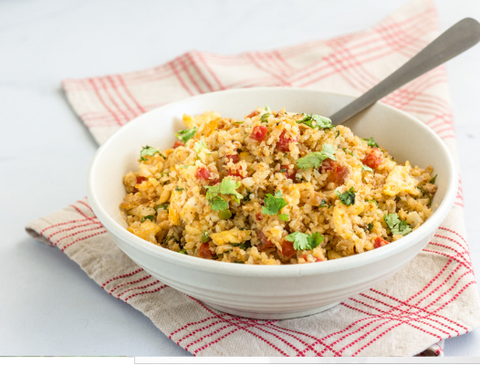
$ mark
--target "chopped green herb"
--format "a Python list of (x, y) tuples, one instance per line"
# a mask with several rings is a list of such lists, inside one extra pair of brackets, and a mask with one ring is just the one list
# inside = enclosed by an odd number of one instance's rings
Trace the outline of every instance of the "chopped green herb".
[(434, 184), (435, 184), (436, 179), (438, 174), (436, 174), (429, 182), (429, 183)]
[(195, 142), (194, 146), (194, 150), (195, 150), (197, 154), (201, 152), (202, 149), (208, 149), (208, 147), (205, 141), (198, 141), (200, 142)]
[(264, 201), (265, 205), (262, 208), (261, 212), (264, 214), (271, 215), (276, 215), (281, 209), (287, 205), (287, 203), (283, 197), (281, 192), (280, 190), (275, 193), (275, 195), (270, 194), (266, 194), (266, 198), (265, 196)]
[(288, 153), (284, 153), (283, 159), (284, 157), (285, 159), (288, 155)]
[(178, 252), (181, 254), (187, 254), (185, 250), (183, 249)]
[(368, 166), (364, 165), (362, 165), (362, 169), (366, 171), (372, 172), (373, 174), (374, 170)]
[(231, 178), (224, 178), (221, 183), (214, 186), (204, 186), (207, 190), (206, 197), (207, 200), (212, 207), (212, 210), (216, 211), (221, 210), (228, 210), (228, 202), (224, 199), (217, 195), (221, 194), (228, 195), (233, 195), (236, 202), (238, 203), (241, 201), (238, 199), (243, 199), (242, 195), (235, 190), (240, 187), (240, 183), (229, 179)]
[(175, 188), (175, 191), (179, 191), (179, 192), (184, 190), (184, 188), (179, 188), (177, 185)]
[(366, 228), (367, 231), (371, 231), (373, 228), (373, 224), (372, 223), (368, 223), (367, 227)]
[(157, 149), (152, 147), (148, 146), (143, 147), (140, 153), (140, 161), (144, 161), (148, 160), (144, 157), (148, 155), (152, 156), (158, 153), (161, 156), (165, 159), (167, 158)]
[(377, 148), (379, 147), (377, 143), (374, 141), (373, 137), (370, 137), (370, 139), (364, 139), (364, 141), (366, 141), (368, 145), (368, 146), (373, 147), (377, 147)]
[(271, 110), (269, 106), (265, 106), (264, 110), (265, 108), (265, 111), (269, 111), (270, 113)]
[(284, 221), (288, 221), (289, 219), (289, 215), (287, 214), (282, 214), (278, 215), (279, 218)]
[(336, 160), (335, 151), (334, 146), (327, 144), (323, 144), (321, 152), (314, 152), (310, 153), (303, 157), (297, 160), (296, 165), (299, 169), (318, 168), (322, 165), (323, 161), (327, 159)]
[(246, 251), (250, 246), (251, 248), (251, 242), (252, 241), (248, 240), (242, 243), (229, 243), (234, 247), (238, 247), (243, 250)]
[(243, 121), (237, 121), (233, 123), (237, 124), (242, 124), (245, 122)]
[(405, 235), (411, 232), (412, 230), (411, 226), (405, 221), (400, 220), (397, 213), (391, 213), (393, 214), (384, 215), (384, 220), (393, 235)]
[(209, 202), (211, 206), (212, 210), (217, 211), (222, 211), (228, 209), (229, 204), (228, 203), (225, 199), (219, 196), (215, 196), (211, 199), (206, 198)]
[(339, 193), (338, 191), (335, 191), (341, 202), (345, 205), (349, 206), (354, 204), (355, 202), (355, 192), (353, 187), (352, 186), (349, 190), (343, 193)]
[(374, 203), (378, 208), (378, 202), (376, 200), (372, 199), (365, 199), (366, 202), (369, 202)]
[(350, 155), (353, 156), (353, 153), (352, 152), (347, 150), (346, 148), (342, 148), (342, 149), (345, 153)]
[(231, 179), (227, 177), (222, 180), (220, 184), (220, 193), (222, 194), (229, 195), (233, 195), (237, 203), (239, 203), (239, 199), (243, 199), (243, 198), (242, 194), (241, 194), (236, 191), (240, 186), (240, 182), (236, 182), (235, 180), (231, 180)]
[(317, 231), (311, 235), (299, 232), (294, 232), (285, 237), (287, 241), (293, 242), (293, 246), (295, 250), (310, 250), (315, 248), (321, 244), (324, 240), (324, 236), (321, 236)]
[(207, 231), (203, 231), (201, 234), (201, 242), (204, 243), (209, 242), (210, 240), (209, 233)]
[(338, 138), (340, 135), (340, 130), (337, 130), (335, 138)]
[(262, 115), (261, 118), (261, 123), (268, 123), (268, 117), (270, 117), (270, 113), (266, 113)]
[(222, 210), (218, 213), (218, 217), (223, 220), (227, 220), (231, 218), (232, 216), (232, 214), (230, 210), (228, 209), (224, 209), (226, 210)]
[(161, 209), (168, 210), (168, 206), (170, 205), (166, 204), (160, 204), (162, 205), (158, 205), (153, 208), (157, 211), (159, 210), (157, 209)]
[(425, 194), (428, 198), (428, 205), (431, 205), (432, 200), (431, 195), (422, 187), (418, 186), (416, 187), (424, 193), (422, 194)]
[(165, 175), (167, 175), (168, 177), (169, 173), (168, 171), (165, 171), (160, 174), (160, 178), (161, 178)]
[(142, 218), (141, 220), (142, 224), (145, 220), (149, 219), (147, 220), (153, 221), (155, 220), (155, 216), (153, 215), (148, 215), (143, 217)]
[(247, 202), (251, 200), (250, 194), (252, 193), (248, 191), (247, 191), (246, 195), (244, 197), (244, 202)]
[(327, 200), (323, 199), (322, 198), (321, 204), (318, 206), (322, 208), (328, 207)]
[(280, 173), (284, 173), (288, 171), (287, 170), (286, 168), (283, 168), (279, 170)]
[(175, 134), (176, 137), (184, 143), (185, 143), (192, 138), (193, 138), (198, 128), (195, 126), (194, 128), (190, 129), (181, 130)]
[(330, 119), (319, 115), (311, 114), (309, 115), (303, 114), (303, 119), (296, 122), (299, 124), (304, 124), (312, 128), (325, 129), (329, 129), (334, 127)]

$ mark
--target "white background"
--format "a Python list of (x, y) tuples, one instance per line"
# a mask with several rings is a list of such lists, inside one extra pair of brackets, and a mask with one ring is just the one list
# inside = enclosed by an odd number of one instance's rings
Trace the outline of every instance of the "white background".
[[(0, 356), (31, 355), (77, 355), (170, 356), (189, 355), (160, 332), (145, 316), (105, 292), (59, 250), (35, 241), (25, 233), (24, 227), (28, 222), (67, 205), (86, 195), (86, 173), (97, 146), (84, 127), (70, 109), (60, 89), (60, 81), (66, 78), (80, 78), (132, 71), (159, 65), (189, 50), (207, 51), (227, 54), (276, 48), (353, 32), (372, 26), (406, 2), (406, 0), (276, 0), (106, 1), (75, 1), (3, 0), (0, 4), (0, 252)], [(480, 102), (480, 44), (473, 49), (449, 62), (447, 68), (457, 132), (465, 201), (467, 230), (475, 271), (480, 273), (479, 174)], [(480, 0), (436, 0), (443, 31), (465, 16), (480, 19)], [(480, 357), (480, 329), (471, 333), (445, 341), (445, 356)]]

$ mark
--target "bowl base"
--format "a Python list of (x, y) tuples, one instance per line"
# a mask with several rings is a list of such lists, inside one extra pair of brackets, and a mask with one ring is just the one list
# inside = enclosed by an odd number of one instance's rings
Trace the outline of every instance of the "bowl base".
[(302, 317), (311, 315), (319, 313), (327, 310), (339, 304), (340, 302), (333, 303), (328, 305), (306, 310), (283, 312), (261, 312), (242, 310), (237, 309), (211, 303), (203, 301), (203, 303), (209, 307), (213, 309), (233, 315), (246, 318), (257, 319), (271, 320), (290, 319)]

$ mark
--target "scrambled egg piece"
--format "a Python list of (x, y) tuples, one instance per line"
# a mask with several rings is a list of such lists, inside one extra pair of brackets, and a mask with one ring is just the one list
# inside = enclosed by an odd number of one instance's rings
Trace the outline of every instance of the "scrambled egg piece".
[(233, 228), (233, 229), (225, 231), (218, 233), (213, 233), (209, 235), (215, 245), (221, 245), (231, 243), (241, 243), (250, 239), (251, 235), (251, 230), (240, 230), (237, 228)]
[(413, 195), (417, 195), (421, 192), (416, 188), (417, 183), (415, 179), (410, 175), (411, 167), (410, 163), (406, 161), (404, 166), (397, 165), (390, 173), (387, 178), (384, 188), (384, 194), (390, 196), (394, 196), (402, 192), (405, 192)]

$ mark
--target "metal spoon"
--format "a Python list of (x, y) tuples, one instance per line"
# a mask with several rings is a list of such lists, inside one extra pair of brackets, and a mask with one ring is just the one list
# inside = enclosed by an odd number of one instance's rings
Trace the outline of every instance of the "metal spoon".
[(334, 125), (342, 124), (355, 115), (373, 104), (380, 99), (384, 97), (405, 84), (467, 50), (480, 41), (480, 23), (471, 18), (465, 18), (454, 25), (438, 37), (411, 59), (397, 70), (378, 84), (356, 99), (335, 113), (330, 118)]

